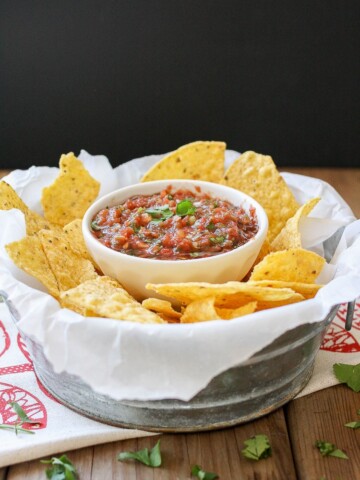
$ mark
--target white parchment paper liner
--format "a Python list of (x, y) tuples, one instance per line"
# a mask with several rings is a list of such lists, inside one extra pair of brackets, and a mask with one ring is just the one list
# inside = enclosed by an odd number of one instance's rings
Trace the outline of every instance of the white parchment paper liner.
[[(21, 315), (19, 327), (23, 332), (41, 345), (55, 372), (65, 371), (79, 376), (97, 392), (119, 399), (155, 400), (169, 398), (189, 400), (208, 384), (214, 376), (246, 360), (285, 332), (299, 325), (323, 320), (333, 305), (354, 300), (360, 293), (360, 220), (356, 221), (351, 209), (330, 185), (318, 179), (285, 173), (284, 177), (300, 203), (319, 195), (323, 199), (315, 208), (310, 217), (302, 222), (301, 228), (306, 248), (322, 253), (322, 242), (342, 226), (347, 225), (331, 265), (324, 269), (320, 282), (327, 283), (314, 299), (291, 305), (259, 312), (230, 321), (217, 321), (183, 325), (145, 325), (115, 320), (89, 317), (85, 318), (67, 309), (61, 309), (57, 301), (47, 294), (38, 282), (17, 268), (7, 256), (4, 245), (25, 235), (23, 215), (18, 210), (0, 211), (0, 289), (5, 290)], [(83, 150), (80, 156), (93, 176), (102, 182), (101, 194), (138, 181), (142, 174), (162, 156), (156, 155), (133, 160), (114, 169), (105, 157), (90, 155)], [(58, 168), (32, 167), (28, 170), (12, 172), (5, 180), (10, 183), (30, 207), (41, 213), (40, 200), (42, 187), (51, 183), (57, 174)], [(226, 151), (227, 166), (238, 156), (238, 152)]]

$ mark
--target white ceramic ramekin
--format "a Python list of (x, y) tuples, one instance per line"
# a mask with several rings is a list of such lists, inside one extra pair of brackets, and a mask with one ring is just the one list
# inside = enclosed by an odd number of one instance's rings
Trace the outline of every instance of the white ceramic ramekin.
[[(97, 264), (105, 274), (118, 280), (136, 299), (140, 300), (154, 295), (144, 288), (147, 283), (200, 282), (222, 283), (233, 280), (241, 280), (249, 270), (254, 262), (266, 237), (268, 226), (268, 221), (265, 211), (255, 200), (242, 192), (226, 186), (203, 181), (189, 180), (161, 180), (128, 186), (115, 191), (95, 201), (86, 212), (82, 224), (83, 236), (88, 249)], [(107, 206), (113, 206), (121, 203), (134, 195), (150, 195), (159, 192), (171, 184), (174, 191), (181, 189), (195, 191), (195, 187), (200, 187), (202, 192), (228, 201), (237, 206), (242, 206), (247, 213), (252, 205), (255, 208), (259, 226), (257, 234), (245, 244), (231, 251), (206, 258), (198, 258), (183, 260), (161, 260), (136, 257), (112, 250), (101, 243), (92, 235), (90, 225), (95, 214)]]

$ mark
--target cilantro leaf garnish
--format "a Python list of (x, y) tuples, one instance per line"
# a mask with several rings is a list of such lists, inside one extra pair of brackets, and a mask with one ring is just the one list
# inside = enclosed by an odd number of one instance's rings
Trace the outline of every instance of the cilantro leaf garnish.
[(354, 365), (345, 364), (339, 363), (333, 364), (333, 370), (336, 377), (341, 383), (346, 383), (352, 390), (356, 392), (360, 392), (360, 364)]
[(192, 215), (195, 213), (196, 209), (194, 205), (191, 200), (183, 200), (178, 203), (176, 207), (176, 214), (181, 217), (184, 216), (188, 215)]
[(131, 224), (131, 228), (133, 229), (134, 233), (138, 233), (140, 231), (141, 227), (137, 224), (134, 222), (132, 223)]
[(23, 409), (20, 406), (17, 402), (7, 402), (13, 409), (18, 416), (19, 421), (13, 425), (0, 424), (0, 429), (12, 431), (17, 435), (20, 433), (35, 434), (35, 432), (28, 429), (22, 428), (24, 424), (32, 424), (39, 425), (40, 422), (30, 419)]
[(160, 467), (162, 462), (160, 448), (160, 439), (153, 448), (149, 452), (148, 448), (143, 449), (136, 452), (122, 452), (118, 455), (117, 460), (120, 461), (125, 461), (130, 459), (138, 461), (142, 463), (147, 466), (155, 468)]
[(214, 231), (216, 228), (215, 224), (211, 221), (206, 227), (206, 229), (210, 231)]
[(223, 243), (223, 241), (227, 238), (224, 236), (218, 236), (216, 237), (210, 237), (210, 242), (214, 244), (218, 244)]
[(244, 442), (246, 448), (241, 451), (242, 455), (246, 458), (257, 461), (258, 460), (268, 458), (272, 453), (271, 446), (269, 440), (267, 436), (262, 434), (260, 434), (252, 437)]
[(91, 224), (91, 229), (95, 231), (97, 231), (101, 230), (101, 228), (97, 223), (96, 221), (92, 221)]
[(349, 428), (356, 429), (360, 428), (360, 421), (357, 422), (353, 421), (355, 422), (350, 422), (344, 425), (345, 426)]
[(7, 430), (15, 432), (16, 435), (18, 435), (18, 433), (35, 434), (35, 432), (34, 431), (25, 429), (19, 426), (19, 424), (12, 425), (0, 424), (0, 429)]
[[(360, 428), (360, 421), (352, 421), (354, 422), (350, 422), (343, 425), (347, 427), (349, 428), (356, 429)], [(357, 410), (356, 414), (360, 416), (360, 410)]]
[(18, 416), (21, 421), (22, 425), (24, 423), (35, 424), (39, 424), (39, 422), (35, 420), (30, 419), (25, 412), (20, 406), (17, 402), (9, 402), (9, 403), (15, 412)]
[(348, 459), (347, 455), (341, 450), (339, 449), (333, 444), (329, 442), (323, 441), (316, 441), (315, 445), (323, 456), (330, 456), (344, 459)]
[(191, 475), (196, 477), (201, 480), (214, 480), (219, 478), (219, 477), (216, 473), (208, 472), (204, 471), (199, 465), (194, 465), (191, 470)]
[(151, 215), (152, 219), (153, 219), (151, 223), (158, 223), (163, 221), (173, 216), (175, 214), (170, 210), (168, 205), (163, 205), (165, 206), (157, 206), (146, 209), (145, 212)]
[(68, 457), (64, 453), (60, 458), (54, 457), (48, 460), (40, 460), (40, 463), (52, 465), (46, 469), (46, 475), (48, 479), (53, 480), (77, 480), (78, 476), (77, 472), (74, 466)]

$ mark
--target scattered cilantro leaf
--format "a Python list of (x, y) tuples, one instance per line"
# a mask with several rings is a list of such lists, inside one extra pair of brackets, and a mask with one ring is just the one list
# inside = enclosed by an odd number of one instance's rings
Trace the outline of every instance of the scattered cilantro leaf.
[(25, 423), (30, 424), (34, 424), (38, 425), (40, 422), (30, 419), (25, 412), (20, 406), (17, 402), (7, 402), (13, 409), (18, 416), (19, 421), (13, 425), (0, 424), (0, 429), (12, 431), (17, 435), (20, 433), (34, 434), (36, 433), (28, 429), (22, 428)]
[(35, 432), (34, 431), (25, 429), (20, 427), (19, 424), (12, 425), (0, 424), (0, 429), (7, 430), (15, 432), (16, 435), (18, 435), (18, 433), (35, 434)]
[(117, 459), (118, 461), (135, 460), (140, 462), (150, 467), (160, 467), (162, 462), (160, 448), (160, 439), (153, 448), (149, 452), (148, 448), (143, 449), (136, 452), (122, 452), (118, 455)]
[(356, 429), (360, 428), (360, 421), (357, 422), (353, 421), (355, 422), (350, 422), (346, 424), (344, 425), (349, 428)]
[(352, 390), (356, 392), (360, 392), (360, 364), (354, 365), (337, 363), (333, 365), (333, 370), (336, 377), (341, 383), (346, 383)]
[(212, 222), (210, 222), (206, 227), (206, 229), (210, 231), (214, 231), (216, 228), (215, 224)]
[(191, 200), (183, 200), (178, 203), (176, 207), (176, 214), (181, 217), (184, 216), (188, 215), (192, 215), (195, 213), (196, 209), (194, 205)]
[(191, 470), (191, 475), (196, 477), (201, 480), (214, 480), (219, 478), (219, 476), (215, 473), (210, 472), (206, 472), (198, 465), (194, 465)]
[(348, 459), (347, 455), (341, 450), (339, 449), (333, 444), (329, 442), (323, 441), (316, 441), (315, 445), (323, 456), (330, 456), (344, 459)]
[(15, 412), (18, 416), (22, 423), (37, 424), (39, 424), (39, 422), (35, 420), (30, 419), (25, 412), (20, 406), (17, 402), (9, 402), (9, 403)]
[(265, 435), (260, 434), (252, 437), (244, 442), (246, 448), (241, 451), (242, 455), (246, 458), (257, 461), (258, 460), (267, 458), (272, 455), (271, 446), (268, 437)]
[(157, 467), (161, 466), (162, 461), (160, 447), (160, 439), (151, 450), (150, 453), (149, 458), (150, 456), (150, 465), (153, 467)]
[(74, 480), (78, 479), (78, 475), (76, 470), (74, 466), (70, 460), (64, 453), (61, 457), (53, 457), (48, 460), (40, 460), (40, 463), (47, 464), (51, 466), (46, 469), (46, 475), (48, 479), (53, 480)]

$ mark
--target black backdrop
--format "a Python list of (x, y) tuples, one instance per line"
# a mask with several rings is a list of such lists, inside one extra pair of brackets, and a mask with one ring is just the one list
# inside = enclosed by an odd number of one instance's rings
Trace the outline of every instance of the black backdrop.
[(137, 156), (168, 151), (193, 140), (225, 140), (230, 148), (242, 151), (249, 149), (271, 154), (279, 166), (359, 166), (359, 53), (360, 49), (359, 32), (360, 2), (347, 0), (295, 1), (188, 0), (60, 1), (0, 0), (1, 63), (0, 67), (1, 135), (0, 141), (1, 157), (0, 168), (27, 167), (32, 164), (56, 165), (60, 153), (85, 148), (92, 154), (105, 153), (115, 165)]

